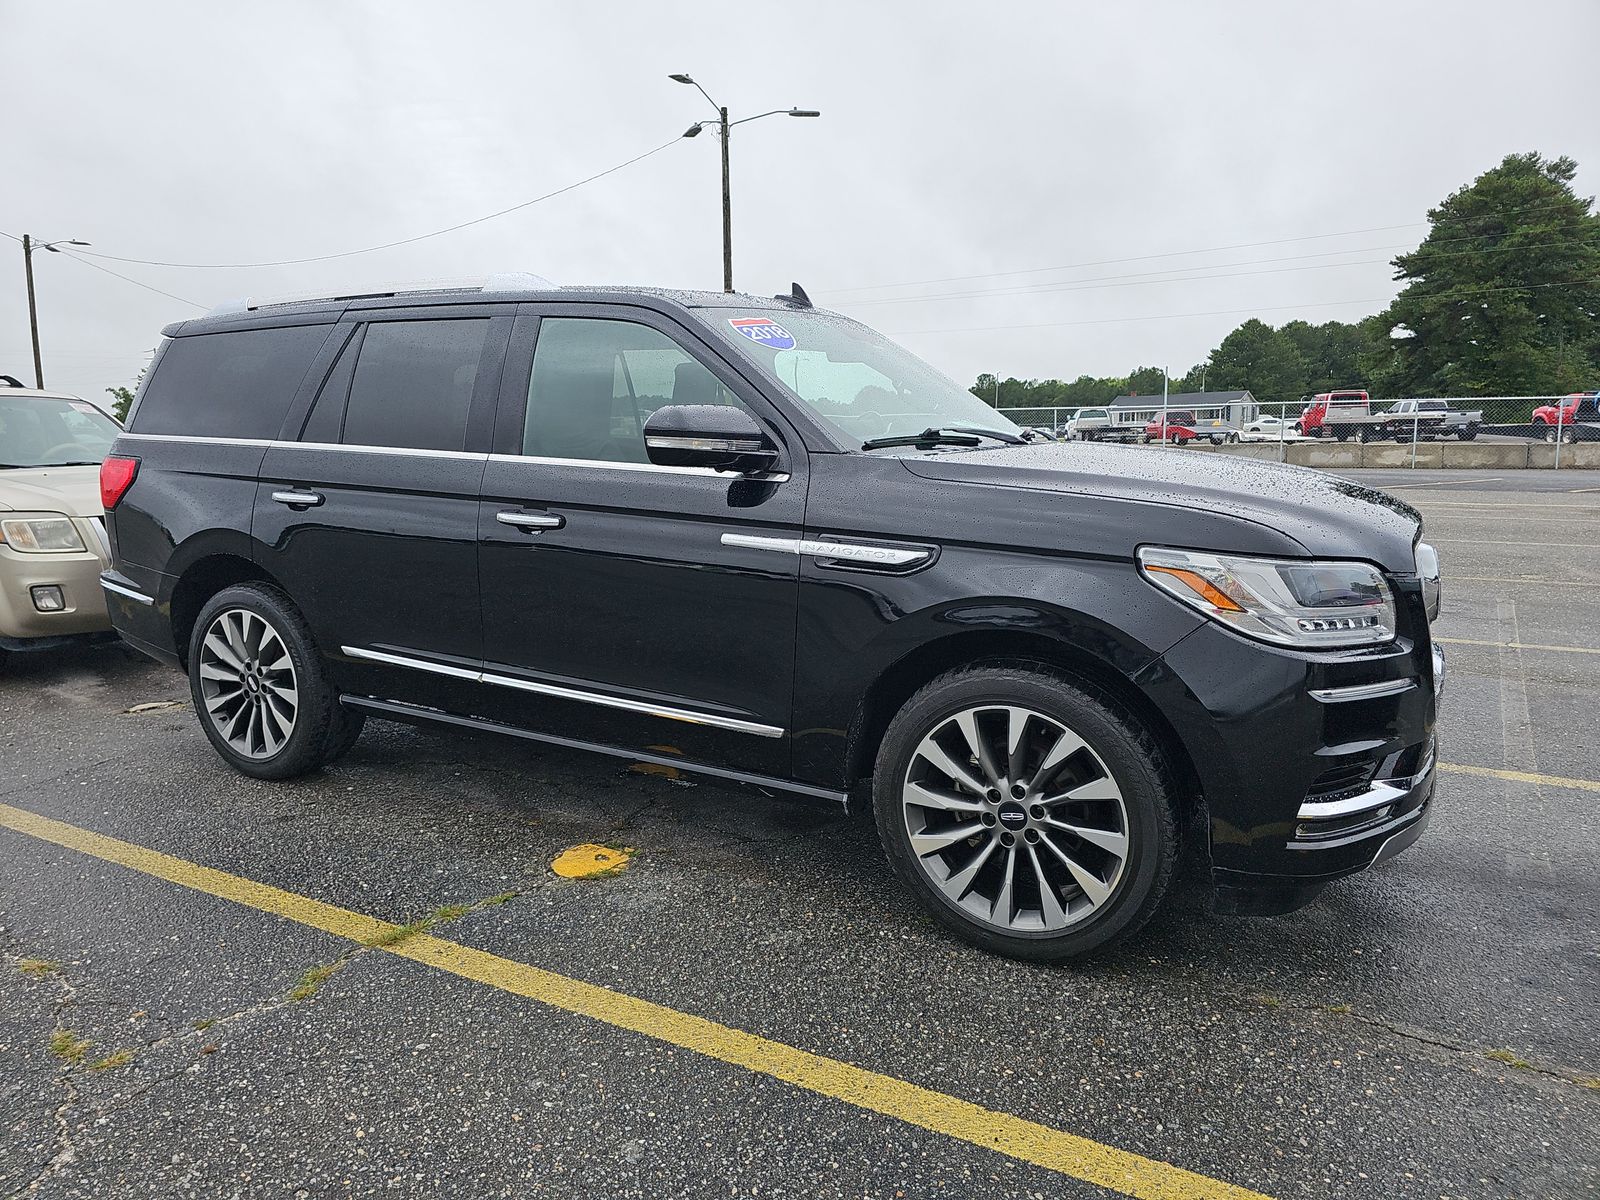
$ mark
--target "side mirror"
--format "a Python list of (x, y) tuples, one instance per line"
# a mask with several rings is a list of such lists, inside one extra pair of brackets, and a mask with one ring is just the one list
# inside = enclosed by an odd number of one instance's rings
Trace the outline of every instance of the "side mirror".
[(643, 432), (649, 461), (656, 465), (707, 468), (744, 474), (760, 473), (771, 469), (778, 457), (778, 451), (757, 422), (744, 410), (730, 405), (677, 405), (657, 409), (646, 421)]

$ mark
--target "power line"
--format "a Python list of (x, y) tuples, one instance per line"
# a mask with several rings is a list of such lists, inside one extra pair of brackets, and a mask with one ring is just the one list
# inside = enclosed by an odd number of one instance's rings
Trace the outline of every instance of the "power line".
[(680, 136), (654, 148), (585, 178), (547, 193), (494, 212), (423, 234), (364, 248), (323, 255), (266, 262), (220, 263), (183, 263), (94, 254), (90, 257), (131, 264), (190, 269), (249, 269), (301, 265), (335, 260), (412, 244), (487, 222), (553, 198), (612, 174), (661, 152), (681, 141)]
[[(1411, 228), (1432, 224), (1427, 220), (1366, 229), (1309, 235), (1264, 241), (1124, 257), (1073, 264), (966, 275), (835, 289), (830, 294), (837, 295), (894, 288), (1035, 274), (1211, 253), (1240, 249), (1248, 249)], [(1473, 219), (1488, 217), (1506, 217), (1520, 213), (1545, 211), (1570, 207), (1565, 201), (1545, 204), (1524, 206), (1476, 215)], [(1436, 245), (1462, 240), (1472, 240), (1491, 235), (1475, 234), (1439, 240)]]
[(85, 266), (118, 278), (133, 285), (199, 309), (207, 309), (209, 306), (166, 291), (82, 258), (77, 254), (62, 250), (61, 253)]
[[(1228, 315), (1251, 314), (1322, 307), (1379, 304), (1388, 304), (1393, 297), (1374, 297), (1343, 300), (1217, 310), (1026, 324), (1010, 324), (975, 327), (886, 331), (889, 336), (917, 336), (943, 334), (1057, 328)], [(1537, 284), (1490, 288), (1475, 288), (1455, 295), (1445, 294), (1430, 299), (1457, 300), (1502, 292), (1525, 291), (1550, 287), (1577, 286), (1600, 283), (1600, 275), (1594, 278)]]
[[(1348, 262), (1311, 264), (1260, 271), (1215, 270), (1338, 255), (1377, 252), (1404, 247), (1373, 246), (1364, 248), (1314, 254), (1276, 257), (1183, 268), (1172, 268), (1085, 279), (927, 295), (842, 301), (842, 306), (848, 308), (874, 305), (910, 304), (954, 299), (997, 298), (1116, 287), (1209, 280), (1298, 271), (1384, 264), (1392, 261), (1386, 258), (1353, 260)], [(1431, 259), (1558, 248), (1587, 244), (1584, 239), (1566, 239), (1468, 250), (1440, 251), (1430, 254)], [(1215, 273), (1199, 275), (1177, 273), (1208, 270)]]

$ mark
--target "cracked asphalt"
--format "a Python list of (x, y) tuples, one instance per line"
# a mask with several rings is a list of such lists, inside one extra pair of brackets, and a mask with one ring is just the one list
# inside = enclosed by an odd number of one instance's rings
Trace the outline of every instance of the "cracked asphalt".
[[(1440, 720), (1445, 762), (1533, 776), (1541, 782), (1446, 772), (1432, 828), (1413, 850), (1283, 919), (1218, 918), (1189, 880), (1156, 924), (1112, 958), (1051, 969), (989, 957), (942, 936), (890, 880), (866, 817), (737, 786), (635, 771), (614, 760), (373, 721), (351, 756), (323, 774), (285, 785), (244, 780), (221, 765), (194, 723), (182, 678), (115, 647), (15, 660), (0, 681), (0, 802), (400, 925), (434, 916), (434, 936), (605, 987), (1276, 1197), (1581, 1197), (1600, 1193), (1600, 791), (1571, 785), (1599, 778), (1600, 646), (1600, 490), (1593, 473), (1507, 473), (1477, 482), (1432, 472), (1356, 473), (1419, 504), (1444, 560), (1450, 681)], [(139, 1196), (1073, 1197), (1111, 1194), (1062, 1173), (3, 828), (0, 835), (0, 1197)], [(600, 880), (558, 879), (548, 865), (563, 849), (585, 841), (637, 848), (628, 870)], [(68, 1041), (90, 1042), (76, 1063), (58, 1055)], [(155, 700), (185, 705), (126, 714)]]

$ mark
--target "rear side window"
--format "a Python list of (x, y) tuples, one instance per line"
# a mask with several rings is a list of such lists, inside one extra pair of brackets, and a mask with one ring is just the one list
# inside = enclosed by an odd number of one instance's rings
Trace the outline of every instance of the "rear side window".
[(468, 414), (489, 327), (488, 319), (376, 322), (368, 326), (361, 342), (339, 440), (345, 444), (458, 451), (464, 449)]
[(140, 399), (131, 427), (132, 433), (270, 439), (277, 437), (289, 406), (331, 325), (282, 327), (178, 337), (167, 346)]

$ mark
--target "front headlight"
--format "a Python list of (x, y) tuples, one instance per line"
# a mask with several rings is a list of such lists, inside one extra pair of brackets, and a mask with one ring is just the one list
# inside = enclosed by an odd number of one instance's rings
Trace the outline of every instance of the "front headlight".
[(27, 553), (40, 553), (84, 551), (86, 547), (73, 522), (68, 517), (48, 517), (15, 518), (0, 520), (0, 540), (16, 551)]
[(1254, 639), (1305, 649), (1332, 649), (1379, 644), (1393, 639), (1396, 631), (1396, 603), (1391, 589), (1376, 566), (1358, 562), (1280, 560), (1216, 554), (1146, 546), (1137, 552), (1141, 572), (1152, 584), (1214, 620)]

